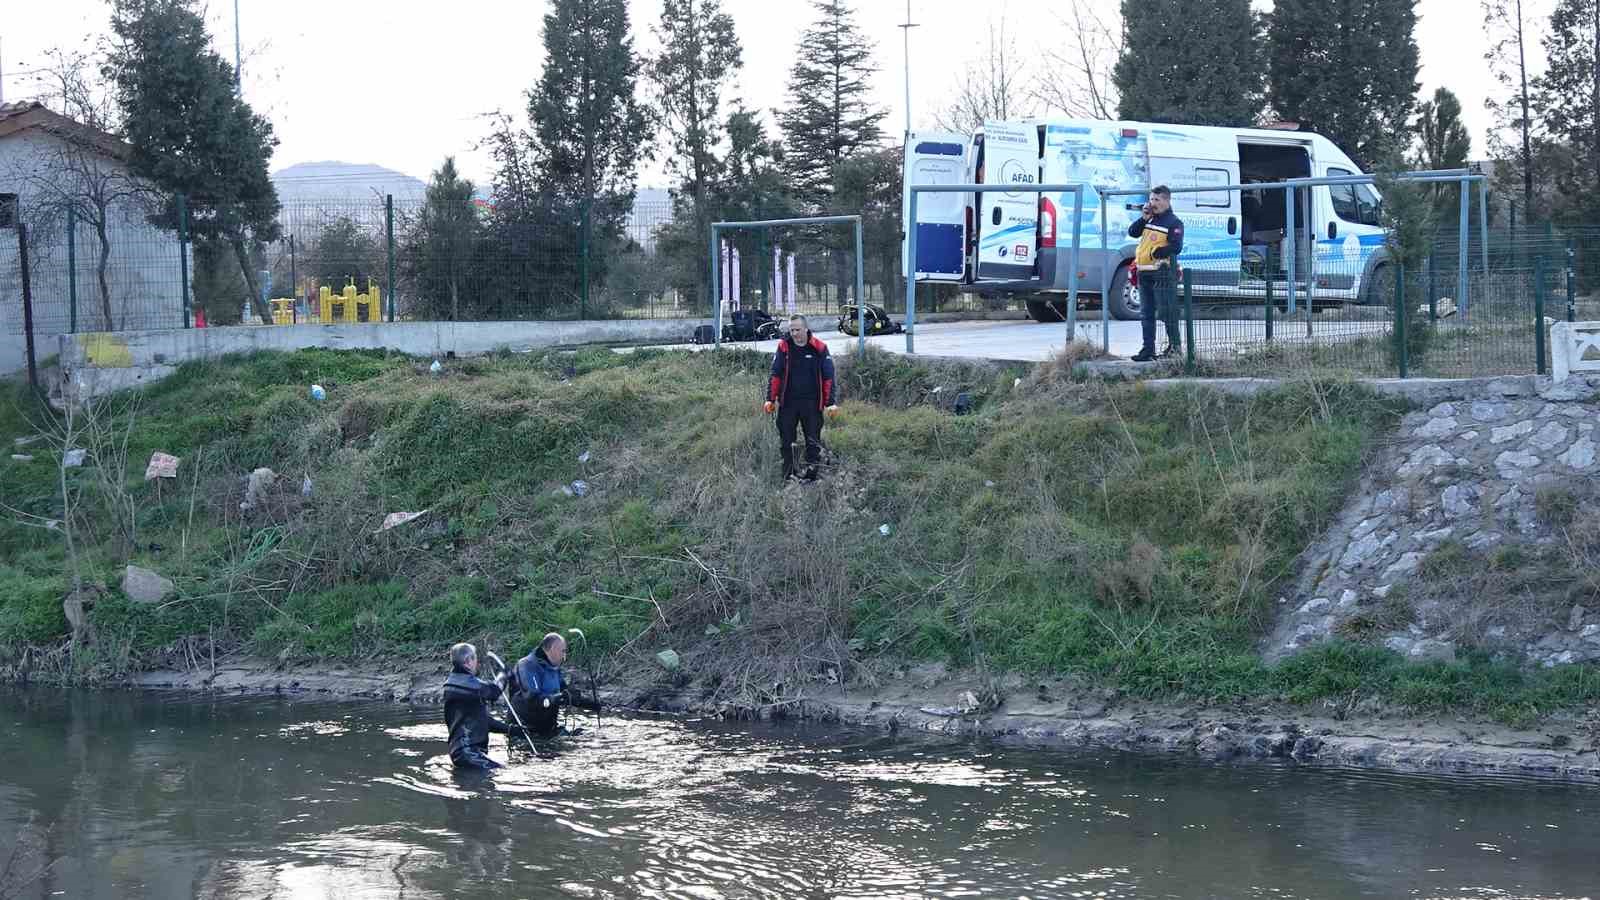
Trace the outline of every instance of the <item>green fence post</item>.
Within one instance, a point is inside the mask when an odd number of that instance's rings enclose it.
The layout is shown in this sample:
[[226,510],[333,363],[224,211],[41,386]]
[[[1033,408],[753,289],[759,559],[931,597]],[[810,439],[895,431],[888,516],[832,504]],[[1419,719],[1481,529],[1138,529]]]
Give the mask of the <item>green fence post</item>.
[[1535,256],[1534,265],[1534,305],[1535,309],[1534,332],[1536,347],[1536,373],[1543,376],[1546,372],[1546,365],[1544,331],[1544,286],[1543,277],[1544,269],[1543,254]]
[[388,321],[393,324],[396,314],[395,283],[395,261],[393,199],[392,194],[385,194],[385,201],[387,274],[388,310]]
[[1265,283],[1266,287],[1265,302],[1265,341],[1270,343],[1273,339],[1273,334],[1275,306],[1272,291],[1272,280],[1269,272]]
[[1398,263],[1395,267],[1395,332],[1397,345],[1398,377],[1403,379],[1409,377],[1408,366],[1408,350],[1406,332],[1406,324],[1407,320],[1404,293],[1404,263]]
[[1194,331],[1192,313],[1192,270],[1186,269],[1183,274],[1183,292],[1184,306],[1186,369],[1192,373],[1195,362]]
[[177,207],[178,227],[183,327],[190,328],[192,324],[192,315],[188,266],[188,219],[186,199],[185,195],[180,194],[176,196]]
[[1430,253],[1426,262],[1426,296],[1429,312],[1429,322],[1437,322],[1437,305],[1434,258]]
[[77,288],[75,248],[76,214],[74,205],[69,204],[66,213],[69,296],[69,333],[77,333]]

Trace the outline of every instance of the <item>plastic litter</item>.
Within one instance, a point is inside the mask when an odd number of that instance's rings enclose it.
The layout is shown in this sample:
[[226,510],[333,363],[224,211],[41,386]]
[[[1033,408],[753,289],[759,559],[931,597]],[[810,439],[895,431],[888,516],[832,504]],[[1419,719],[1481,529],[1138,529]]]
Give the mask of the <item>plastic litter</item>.
[[75,448],[67,450],[63,456],[62,461],[63,467],[72,468],[81,467],[85,460],[87,452],[86,448]]
[[680,660],[678,655],[673,649],[664,649],[656,654],[656,658],[659,664],[668,671],[674,671],[678,669],[680,664]]
[[315,401],[323,401],[326,397],[326,393],[323,387],[319,384],[313,384],[310,388],[310,398]]
[[592,457],[591,451],[585,451],[578,457],[578,461],[581,464],[587,464]]
[[28,454],[11,454],[11,460],[19,462],[29,462],[33,461],[34,457]]
[[304,475],[301,487],[301,496],[308,498],[312,496],[313,492],[313,481],[309,475]]
[[410,522],[427,514],[429,510],[414,512],[397,512],[389,513],[385,518],[376,533],[380,533]]
[[589,493],[590,487],[586,481],[580,479],[572,482],[570,486],[572,493],[578,497],[585,497]]
[[155,478],[176,478],[179,464],[179,458],[163,452],[158,451],[153,453],[149,460],[145,474],[146,482]]
[[889,536],[892,530],[890,525],[887,522],[879,526],[878,530],[881,536]]
[[443,367],[439,361],[435,358],[432,362],[429,368],[430,373],[437,375],[441,372]]

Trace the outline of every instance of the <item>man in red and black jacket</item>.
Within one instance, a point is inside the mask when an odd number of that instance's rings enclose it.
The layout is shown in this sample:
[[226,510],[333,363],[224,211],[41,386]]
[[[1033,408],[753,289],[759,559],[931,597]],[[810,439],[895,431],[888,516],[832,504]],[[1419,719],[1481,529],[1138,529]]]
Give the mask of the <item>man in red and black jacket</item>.
[[[790,318],[788,335],[780,340],[772,364],[764,409],[770,414],[776,411],[784,479],[800,477],[807,481],[815,480],[820,459],[823,416],[837,413],[834,365],[826,345],[812,335],[804,317],[797,315]],[[803,430],[806,445],[805,454],[806,469],[802,476],[796,473],[793,451],[797,425]]]

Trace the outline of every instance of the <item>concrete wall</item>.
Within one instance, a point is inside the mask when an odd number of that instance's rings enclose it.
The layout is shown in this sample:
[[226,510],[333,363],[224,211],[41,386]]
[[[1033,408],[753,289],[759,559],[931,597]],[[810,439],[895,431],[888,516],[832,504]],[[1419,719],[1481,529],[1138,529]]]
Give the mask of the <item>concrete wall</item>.
[[[25,339],[23,335],[0,332],[0,378],[26,371]],[[54,342],[47,342],[46,348],[54,348]]]
[[689,318],[566,322],[447,322],[225,327],[113,333],[65,334],[40,346],[41,357],[59,348],[65,394],[82,400],[159,380],[172,373],[181,362],[266,350],[286,351],[310,347],[337,349],[386,349],[420,357],[464,356],[488,353],[504,348],[521,353],[540,348],[614,342],[674,342],[686,340],[701,321]]

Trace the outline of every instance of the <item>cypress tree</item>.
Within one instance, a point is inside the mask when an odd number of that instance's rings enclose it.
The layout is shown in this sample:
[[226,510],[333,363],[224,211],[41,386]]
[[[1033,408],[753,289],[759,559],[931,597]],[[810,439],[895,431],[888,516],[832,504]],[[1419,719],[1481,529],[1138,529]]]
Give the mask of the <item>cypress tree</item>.
[[1248,0],[1122,0],[1124,47],[1112,74],[1120,96],[1117,113],[1124,119],[1203,125],[1240,126],[1253,125],[1262,113],[1262,64],[1256,38],[1260,27]]

